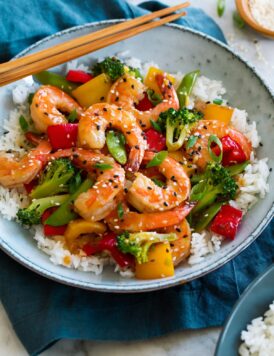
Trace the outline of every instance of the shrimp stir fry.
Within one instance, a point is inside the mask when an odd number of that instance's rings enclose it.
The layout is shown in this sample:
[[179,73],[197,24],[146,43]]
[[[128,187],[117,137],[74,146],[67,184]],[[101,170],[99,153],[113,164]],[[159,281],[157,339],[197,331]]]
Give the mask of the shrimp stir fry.
[[[186,74],[176,92],[174,85],[176,79],[157,68],[151,67],[143,83],[138,70],[127,67],[116,58],[108,58],[93,67],[93,75],[75,70],[66,77],[76,82],[72,84],[63,77],[59,84],[54,74],[55,85],[42,85],[34,94],[26,127],[32,128],[23,133],[30,145],[22,157],[12,152],[0,152],[0,184],[7,189],[25,186],[32,203],[26,208],[19,209],[17,218],[24,225],[43,224],[45,236],[64,246],[73,255],[83,258],[93,255],[111,258],[123,269],[128,268],[136,272],[136,278],[161,278],[174,275],[174,267],[187,260],[192,251],[192,231],[200,232],[207,228],[225,236],[227,228],[230,238],[234,238],[242,213],[228,203],[238,195],[239,174],[244,171],[253,152],[248,138],[233,127],[229,115],[234,110],[226,105],[196,101],[192,110],[187,105],[199,71]],[[223,219],[226,223],[220,227],[217,223]],[[224,216],[227,208],[230,216]],[[61,91],[65,84],[66,93]],[[237,222],[231,220],[236,215]]]

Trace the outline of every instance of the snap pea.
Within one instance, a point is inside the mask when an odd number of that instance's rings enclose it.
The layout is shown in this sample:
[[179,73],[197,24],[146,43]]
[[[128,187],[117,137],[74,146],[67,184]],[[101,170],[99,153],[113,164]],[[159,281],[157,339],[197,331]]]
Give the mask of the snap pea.
[[178,99],[179,99],[180,108],[187,106],[188,98],[192,91],[194,85],[200,73],[200,70],[196,70],[186,74],[183,78],[177,90]]
[[123,134],[112,131],[108,131],[106,138],[106,143],[109,151],[113,157],[117,162],[121,164],[125,164],[127,161],[127,156],[125,146],[125,139]]
[[[251,161],[247,161],[234,165],[225,167],[225,168],[231,176],[234,176],[239,174],[243,172],[250,162]],[[200,174],[196,174],[191,177],[191,181],[192,185],[194,185],[200,182],[204,179],[204,174],[202,173]]]
[[34,79],[40,83],[46,85],[52,85],[57,87],[69,94],[78,86],[74,83],[67,81],[64,76],[58,74],[53,72],[47,71],[43,71],[34,75],[33,74]]
[[146,165],[146,168],[148,168],[160,165],[165,159],[167,157],[168,153],[167,151],[161,151],[157,153],[156,153],[152,160]]
[[245,161],[245,162],[230,166],[226,167],[226,169],[232,177],[233,176],[239,174],[243,172],[250,162],[249,161]]
[[90,179],[86,179],[74,193],[68,196],[68,197],[60,206],[44,223],[53,226],[59,226],[64,225],[68,223],[77,217],[77,215],[71,208],[71,206],[77,197],[82,193],[87,191],[93,184],[93,183]]
[[217,202],[209,207],[199,214],[199,216],[195,217],[193,217],[193,221],[197,221],[196,225],[195,222],[193,228],[194,226],[195,231],[199,232],[205,229],[213,219],[215,216],[219,211],[224,203],[222,202]]
[[[203,193],[201,193],[201,197],[200,195],[197,205],[192,209],[191,213],[192,215],[201,211],[205,208],[213,203],[215,203],[214,202],[216,198],[216,194],[213,190],[213,192]],[[193,201],[198,200],[195,198],[194,200],[192,196],[191,195],[190,200]]]

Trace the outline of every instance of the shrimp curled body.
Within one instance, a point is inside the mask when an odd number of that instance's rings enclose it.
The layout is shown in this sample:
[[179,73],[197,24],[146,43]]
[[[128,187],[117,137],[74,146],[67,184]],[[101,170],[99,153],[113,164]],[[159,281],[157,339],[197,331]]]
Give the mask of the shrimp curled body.
[[44,163],[47,161],[51,148],[50,144],[46,141],[41,141],[37,147],[33,149],[27,154],[18,161],[5,156],[0,156],[0,184],[5,187],[9,188],[22,186],[24,184],[30,183],[38,174],[43,167]]
[[107,100],[110,104],[114,104],[119,106],[123,108],[128,111],[132,112],[136,118],[138,123],[143,129],[147,129],[151,127],[151,121],[156,121],[161,113],[171,108],[178,109],[179,105],[178,98],[175,90],[173,86],[165,76],[161,75],[157,75],[156,79],[161,90],[163,97],[163,101],[150,110],[144,111],[140,111],[135,108],[135,104],[138,104],[139,101],[143,99],[146,88],[142,82],[133,77],[129,75],[125,75],[114,83],[109,93]]
[[78,127],[79,141],[79,146],[81,147],[95,149],[101,149],[104,147],[106,139],[106,128],[114,128],[119,130],[124,134],[126,141],[130,148],[130,152],[128,160],[127,168],[134,172],[138,170],[143,158],[146,147],[146,142],[143,135],[143,132],[137,124],[135,117],[129,112],[117,107],[118,106],[102,103],[92,105],[86,110],[81,117]]
[[[140,173],[136,174],[137,178],[133,182],[128,191],[127,199],[131,205],[135,207],[138,211],[143,212],[163,211],[172,209],[179,205],[188,198],[191,186],[190,180],[182,166],[171,157],[167,157],[157,168],[167,179],[165,187],[159,187],[148,177]],[[156,154],[147,150],[144,157],[144,162],[151,161]]]
[[[116,198],[124,188],[125,176],[124,169],[119,165],[110,157],[84,149],[79,148],[77,149],[70,149],[58,151],[51,155],[51,159],[62,157],[68,157],[73,160],[76,166],[83,168],[90,173],[96,173],[97,179],[94,185],[86,192],[80,194],[76,199],[74,203],[74,210],[86,220],[93,221],[98,221],[104,219],[112,211],[116,208],[117,204]],[[100,167],[96,169],[96,163],[110,164],[111,168],[106,170],[100,170]]]
[[118,233],[126,230],[131,232],[148,231],[153,231],[169,226],[173,226],[180,223],[190,212],[195,205],[195,203],[191,202],[184,202],[184,203],[172,210],[168,211],[149,213],[139,213],[131,211],[125,206],[123,206],[124,210],[124,215],[122,219],[118,219],[117,213],[118,212],[114,211],[105,219],[110,229]]
[[42,86],[38,89],[33,98],[32,103],[30,107],[31,114],[35,127],[38,131],[42,133],[46,133],[48,126],[67,123],[67,119],[64,113],[69,114],[75,109],[79,117],[82,112],[82,109],[78,103],[74,99],[64,92],[58,88],[50,85],[45,85],[47,86]]

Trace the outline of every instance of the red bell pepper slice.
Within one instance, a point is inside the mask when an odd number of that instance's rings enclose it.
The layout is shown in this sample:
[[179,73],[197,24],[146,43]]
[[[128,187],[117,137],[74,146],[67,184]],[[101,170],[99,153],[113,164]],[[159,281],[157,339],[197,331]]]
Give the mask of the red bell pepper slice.
[[229,205],[223,205],[221,209],[215,217],[210,227],[210,230],[218,234],[231,239],[232,241],[235,238],[239,225],[241,222],[243,214],[241,210],[235,208]]
[[153,104],[150,101],[146,92],[143,99],[139,101],[139,103],[135,105],[135,108],[140,111],[145,111],[149,110],[153,108]]
[[123,268],[124,267],[133,266],[134,264],[134,257],[128,254],[125,254],[120,251],[117,247],[117,242],[116,235],[112,232],[108,232],[110,233],[105,234],[101,240],[95,244],[88,244],[84,245],[82,249],[86,254],[88,256],[104,251],[108,251],[119,266]]
[[78,131],[78,124],[66,123],[68,124],[61,124],[48,126],[47,132],[50,143],[52,146],[53,150],[72,148],[72,147],[76,146]]
[[52,226],[44,223],[48,218],[49,216],[53,214],[53,212],[59,207],[54,207],[46,210],[43,214],[41,220],[44,225],[43,230],[44,228],[44,235],[47,236],[64,235],[67,225],[57,226]]
[[166,139],[164,135],[157,131],[153,129],[150,129],[145,132],[147,140],[148,148],[151,150],[158,152],[164,150],[166,147]]
[[[243,150],[239,144],[230,137],[230,136],[227,135],[223,137],[222,136],[221,141],[223,149],[223,153],[222,164],[225,166],[227,166],[238,163],[241,163],[247,160],[247,158]],[[212,148],[212,150],[217,156],[220,154],[220,150],[219,146],[216,145],[216,146]]]
[[35,179],[33,180],[29,183],[25,183],[24,186],[28,194],[32,193],[31,192],[38,183],[38,179]]
[[83,84],[93,79],[93,77],[92,75],[81,70],[69,70],[66,76],[66,80],[77,83],[81,83]]

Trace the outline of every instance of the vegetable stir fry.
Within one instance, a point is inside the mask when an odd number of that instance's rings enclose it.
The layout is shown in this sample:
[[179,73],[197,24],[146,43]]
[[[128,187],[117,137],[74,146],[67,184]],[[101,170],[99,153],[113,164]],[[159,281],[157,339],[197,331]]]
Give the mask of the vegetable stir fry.
[[[42,85],[29,98],[31,122],[20,116],[19,124],[29,143],[29,152],[20,159],[1,157],[0,184],[5,187],[16,187],[24,185],[30,200],[29,206],[18,210],[17,220],[27,226],[42,224],[46,237],[61,239],[70,253],[80,256],[109,256],[123,269],[129,268],[135,272],[136,278],[145,279],[171,277],[174,273],[174,267],[186,260],[190,254],[192,233],[208,229],[228,239],[234,239],[242,219],[242,212],[229,204],[239,192],[238,178],[248,164],[251,153],[251,145],[248,139],[231,125],[233,109],[218,97],[210,102],[195,102],[192,106],[190,98],[201,71],[197,70],[185,74],[179,84],[172,75],[158,68],[150,67],[144,79],[138,69],[127,66],[117,58],[109,57],[91,67],[90,71],[70,70],[66,76],[46,71],[36,74],[33,78]],[[221,16],[222,9],[220,1],[219,11]]]

